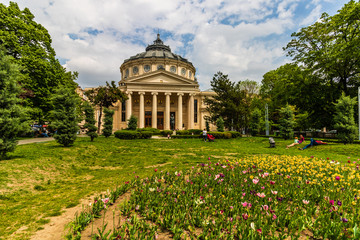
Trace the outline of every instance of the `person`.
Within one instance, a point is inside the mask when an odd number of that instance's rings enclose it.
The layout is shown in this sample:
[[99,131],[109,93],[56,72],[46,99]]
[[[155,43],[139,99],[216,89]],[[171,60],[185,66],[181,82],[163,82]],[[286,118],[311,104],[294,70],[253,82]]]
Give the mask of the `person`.
[[315,146],[318,145],[323,145],[328,143],[318,140],[314,140],[312,137],[311,140],[310,144],[309,144],[302,148],[299,148],[299,150],[304,150],[308,148],[309,147]]
[[304,137],[302,136],[304,135],[300,135],[299,138],[301,139],[297,139],[297,136],[295,139],[294,143],[293,143],[289,145],[287,145],[287,149],[289,149],[289,148],[294,146],[297,145],[298,145],[305,141]]
[[203,139],[206,143],[207,139],[207,132],[205,128],[204,127],[203,134]]

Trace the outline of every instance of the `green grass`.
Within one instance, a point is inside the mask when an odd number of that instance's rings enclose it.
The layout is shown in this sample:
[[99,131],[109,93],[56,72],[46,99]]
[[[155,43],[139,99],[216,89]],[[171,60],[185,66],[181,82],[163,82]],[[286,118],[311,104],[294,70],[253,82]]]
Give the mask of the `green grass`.
[[[291,140],[285,141],[280,139],[276,139],[277,148],[269,148],[268,138],[246,138],[223,140],[216,140],[216,142],[204,142],[199,139],[147,140],[120,140],[112,137],[108,139],[101,137],[92,142],[87,138],[78,138],[73,147],[65,148],[53,142],[18,146],[15,152],[10,154],[8,160],[0,161],[0,239],[27,239],[46,222],[47,217],[60,215],[64,209],[77,205],[81,199],[106,190],[131,179],[137,174],[142,178],[153,173],[154,165],[160,170],[179,168],[183,169],[208,160],[208,156],[212,159],[239,159],[248,155],[277,155],[312,156],[339,161],[345,161],[359,157],[360,144],[348,145],[332,142],[326,145],[311,148],[301,152],[297,148],[285,149]],[[23,226],[29,227],[24,231],[12,236],[17,229]]]

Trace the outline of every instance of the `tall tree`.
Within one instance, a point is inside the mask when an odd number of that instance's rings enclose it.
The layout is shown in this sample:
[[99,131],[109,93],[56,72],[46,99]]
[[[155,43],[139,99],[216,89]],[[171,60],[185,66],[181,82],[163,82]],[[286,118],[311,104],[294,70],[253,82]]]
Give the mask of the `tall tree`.
[[106,81],[106,86],[102,86],[86,91],[85,94],[88,98],[90,102],[99,107],[99,112],[100,112],[98,120],[98,133],[100,133],[101,125],[101,121],[103,110],[103,108],[108,108],[112,106],[118,101],[122,102],[123,101],[127,99],[127,97],[116,85],[114,80],[110,84]]
[[16,2],[10,2],[8,7],[0,3],[0,45],[4,46],[6,50],[6,54],[10,55],[15,59],[16,63],[22,66],[22,72],[24,76],[19,82],[24,91],[22,95],[25,99],[27,106],[31,106],[33,117],[42,121],[44,121],[48,113],[53,107],[49,104],[51,96],[60,85],[75,89],[77,85],[74,81],[77,77],[77,73],[68,72],[62,67],[60,63],[55,57],[55,52],[51,45],[52,40],[47,30],[41,25],[34,21],[34,16],[27,7],[21,11]]
[[60,144],[67,147],[73,144],[77,137],[77,133],[79,129],[78,123],[80,122],[79,114],[77,109],[80,104],[80,97],[76,94],[74,90],[64,87],[60,87],[51,98],[54,109],[50,113],[51,125],[50,123],[51,128],[56,130],[56,134],[54,136],[55,140]]
[[92,142],[98,135],[96,132],[97,131],[97,127],[95,125],[96,122],[94,113],[94,109],[92,105],[89,102],[85,101],[83,103],[83,108],[85,115],[85,123],[83,127],[87,129],[86,135],[87,134],[91,139]]
[[336,122],[335,127],[337,130],[337,134],[339,139],[343,141],[345,143],[352,143],[355,139],[356,137],[357,127],[355,123],[354,116],[354,107],[356,104],[356,98],[352,98],[349,96],[345,96],[344,92],[341,97],[340,97],[335,105],[336,106],[336,110],[335,121]]
[[221,72],[217,72],[214,76],[211,82],[211,86],[216,95],[210,98],[205,98],[205,103],[210,114],[209,118],[206,120],[210,120],[212,123],[216,123],[217,119],[221,116],[223,119],[226,127],[230,129],[232,127],[237,130],[240,130],[242,127],[244,122],[242,117],[244,112],[243,99],[245,96],[245,92],[241,91],[240,84],[238,83],[231,82],[227,75],[225,75]]
[[[323,84],[327,84],[333,88],[337,88],[339,92],[344,91],[347,95],[349,87],[356,87],[360,85],[359,77],[360,69],[360,53],[359,49],[360,41],[360,3],[352,0],[333,16],[324,13],[316,23],[310,26],[303,28],[298,32],[292,34],[293,38],[284,49],[296,62],[303,64],[306,68],[310,69],[312,74],[316,76],[323,81]],[[334,101],[338,96],[334,96],[331,100]]]
[[4,51],[0,49],[0,159],[5,158],[8,152],[14,151],[17,144],[16,138],[20,132],[24,132],[29,131],[29,126],[26,120],[26,111],[21,104],[21,99],[19,98],[21,91],[21,89],[17,82],[20,81],[23,76],[20,72],[20,67],[16,64],[12,63],[12,57],[5,55]]

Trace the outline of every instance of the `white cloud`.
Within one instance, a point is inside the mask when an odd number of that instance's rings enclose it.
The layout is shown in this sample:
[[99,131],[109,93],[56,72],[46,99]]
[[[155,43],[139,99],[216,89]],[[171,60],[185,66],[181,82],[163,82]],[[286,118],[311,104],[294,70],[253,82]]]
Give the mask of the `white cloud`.
[[[336,1],[334,0],[196,0],[191,1],[183,0],[134,0],[130,1],[120,0],[39,0],[35,1],[17,0],[20,8],[28,7],[35,16],[35,20],[46,28],[52,36],[54,48],[59,58],[67,60],[65,66],[68,70],[80,72],[78,82],[82,87],[102,85],[107,81],[120,79],[119,67],[124,60],[145,50],[146,44],[150,44],[156,37],[157,28],[159,29],[165,44],[170,46],[173,52],[179,52],[191,61],[197,69],[197,77],[203,89],[208,88],[213,74],[218,71],[222,71],[227,74],[235,81],[249,79],[260,81],[264,73],[281,65],[286,61],[282,48],[290,38],[290,33],[297,30],[300,24],[311,24],[319,15],[324,1]],[[298,7],[308,5],[314,8],[309,14],[298,16]],[[88,29],[100,31],[96,35],[88,33]],[[8,6],[9,1],[0,0]],[[185,38],[192,35],[190,39]]]

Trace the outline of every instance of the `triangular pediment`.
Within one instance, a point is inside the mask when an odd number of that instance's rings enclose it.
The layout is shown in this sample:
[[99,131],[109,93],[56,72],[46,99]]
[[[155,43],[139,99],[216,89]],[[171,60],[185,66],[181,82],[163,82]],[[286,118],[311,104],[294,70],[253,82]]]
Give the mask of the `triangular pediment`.
[[124,81],[125,83],[130,84],[143,84],[145,85],[150,84],[154,84],[175,85],[191,85],[198,86],[198,83],[192,80],[187,79],[176,74],[171,73],[164,71],[156,71],[156,72],[145,74],[142,75],[137,77],[133,77],[129,79]]

